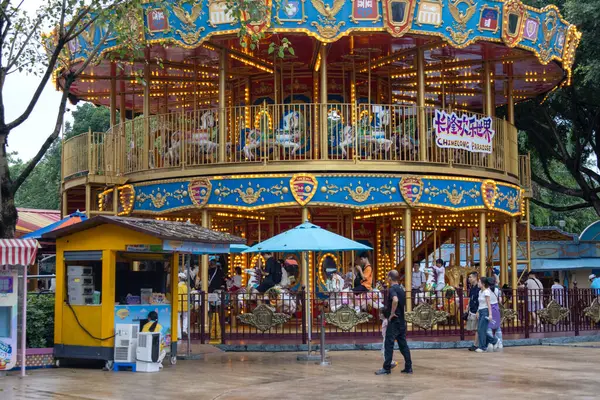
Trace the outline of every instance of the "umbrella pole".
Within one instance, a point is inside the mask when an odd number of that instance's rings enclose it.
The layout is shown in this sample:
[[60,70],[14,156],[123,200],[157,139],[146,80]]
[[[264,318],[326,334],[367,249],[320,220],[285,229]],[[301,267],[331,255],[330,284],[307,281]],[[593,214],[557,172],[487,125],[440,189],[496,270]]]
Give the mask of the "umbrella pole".
[[297,355],[297,361],[318,361],[321,359],[320,355],[312,354],[311,346],[312,334],[311,335],[312,327],[312,318],[311,289],[309,286],[310,281],[309,278],[309,271],[308,252],[304,251],[306,252],[302,252],[303,262],[303,280],[305,284],[306,294],[306,299],[304,308],[303,312],[305,313],[308,332],[307,331],[308,346],[307,355]]

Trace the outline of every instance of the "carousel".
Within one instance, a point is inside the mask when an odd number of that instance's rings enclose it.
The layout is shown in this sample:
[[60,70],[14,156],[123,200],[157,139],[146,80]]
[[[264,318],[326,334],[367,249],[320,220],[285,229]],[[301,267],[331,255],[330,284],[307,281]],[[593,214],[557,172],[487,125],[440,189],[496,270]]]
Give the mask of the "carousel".
[[[529,265],[529,199],[531,193],[528,155],[518,155],[515,102],[542,97],[561,85],[569,85],[575,52],[581,36],[576,27],[565,21],[553,5],[537,10],[518,1],[424,0],[285,0],[269,5],[270,13],[263,19],[249,16],[241,22],[233,19],[222,1],[171,1],[144,4],[144,14],[129,16],[146,46],[145,59],[121,61],[109,56],[119,49],[116,39],[109,39],[102,50],[102,61],[91,64],[72,86],[70,100],[110,107],[111,127],[107,132],[90,132],[63,142],[62,206],[64,215],[84,208],[89,216],[105,214],[186,221],[244,237],[250,246],[307,221],[371,247],[370,260],[373,267],[373,287],[394,267],[404,274],[404,285],[410,289],[413,264],[418,262],[431,282],[430,267],[445,245],[454,244],[454,252],[446,262],[446,284],[456,287],[465,282],[467,271],[477,270],[486,276],[495,266],[502,284],[517,288],[517,265]],[[327,291],[328,272],[336,268],[343,276],[352,271],[355,252],[312,252],[307,259],[292,251],[276,255],[310,267],[290,271],[289,287],[317,293]],[[76,69],[108,28],[92,25],[69,49]],[[261,254],[230,254],[227,268],[242,267],[244,285],[256,279],[250,271],[263,260]],[[236,35],[241,23],[264,36],[253,51]],[[270,43],[294,49],[282,58],[270,49]],[[56,70],[56,88],[63,87],[65,70]],[[204,291],[207,287],[207,257],[201,263]]]

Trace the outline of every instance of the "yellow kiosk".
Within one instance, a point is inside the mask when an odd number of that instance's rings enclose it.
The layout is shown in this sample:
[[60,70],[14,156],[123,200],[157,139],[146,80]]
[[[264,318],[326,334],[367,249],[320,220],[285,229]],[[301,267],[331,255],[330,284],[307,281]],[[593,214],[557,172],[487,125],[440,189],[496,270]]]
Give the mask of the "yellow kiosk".
[[208,254],[229,253],[231,244],[245,243],[244,239],[188,223],[107,216],[98,216],[83,222],[48,233],[43,237],[56,239],[56,286],[54,356],[58,367],[61,360],[74,359],[104,360],[107,368],[111,370],[115,356],[116,324],[144,324],[150,311],[157,311],[162,329],[163,345],[171,351],[171,364],[176,361],[178,302],[178,288],[179,257],[181,253]]

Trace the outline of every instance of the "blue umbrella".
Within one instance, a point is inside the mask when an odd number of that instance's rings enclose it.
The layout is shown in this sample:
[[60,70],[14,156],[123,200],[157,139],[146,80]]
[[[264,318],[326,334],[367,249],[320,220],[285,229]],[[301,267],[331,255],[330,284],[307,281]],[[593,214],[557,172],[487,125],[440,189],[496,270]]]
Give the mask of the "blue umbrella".
[[311,223],[306,222],[302,224],[253,246],[242,252],[245,253],[268,252],[307,251],[350,251],[371,250],[372,248],[329,231]]
[[249,248],[249,247],[243,244],[231,244],[230,247],[230,253],[241,253]]

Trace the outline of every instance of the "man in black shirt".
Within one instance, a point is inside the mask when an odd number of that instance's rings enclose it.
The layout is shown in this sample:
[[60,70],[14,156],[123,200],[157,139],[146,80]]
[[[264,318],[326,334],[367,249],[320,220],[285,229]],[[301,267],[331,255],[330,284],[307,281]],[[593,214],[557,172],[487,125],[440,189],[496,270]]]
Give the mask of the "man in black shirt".
[[[257,289],[260,293],[264,293],[280,282],[281,278],[281,266],[278,262],[273,256],[272,253],[268,252],[263,254],[266,259],[266,268],[262,274],[264,278],[262,282]],[[280,280],[276,282],[278,276]]]
[[477,272],[473,270],[468,277],[468,281],[470,285],[469,294],[469,311],[466,316],[466,330],[469,331],[474,332],[474,344],[468,349],[471,351],[476,351],[478,342],[477,327],[477,321],[476,316],[479,306],[479,292],[480,290],[478,284],[479,280],[479,276]]
[[412,374],[412,364],[410,351],[406,339],[406,323],[404,314],[404,310],[406,302],[406,295],[403,289],[399,284],[399,274],[397,270],[391,270],[387,276],[389,287],[388,298],[384,315],[389,320],[386,332],[384,345],[385,357],[383,368],[375,372],[376,375],[385,375],[391,373],[394,344],[397,340],[400,351],[404,358],[405,362],[405,368],[400,372],[408,374]]

